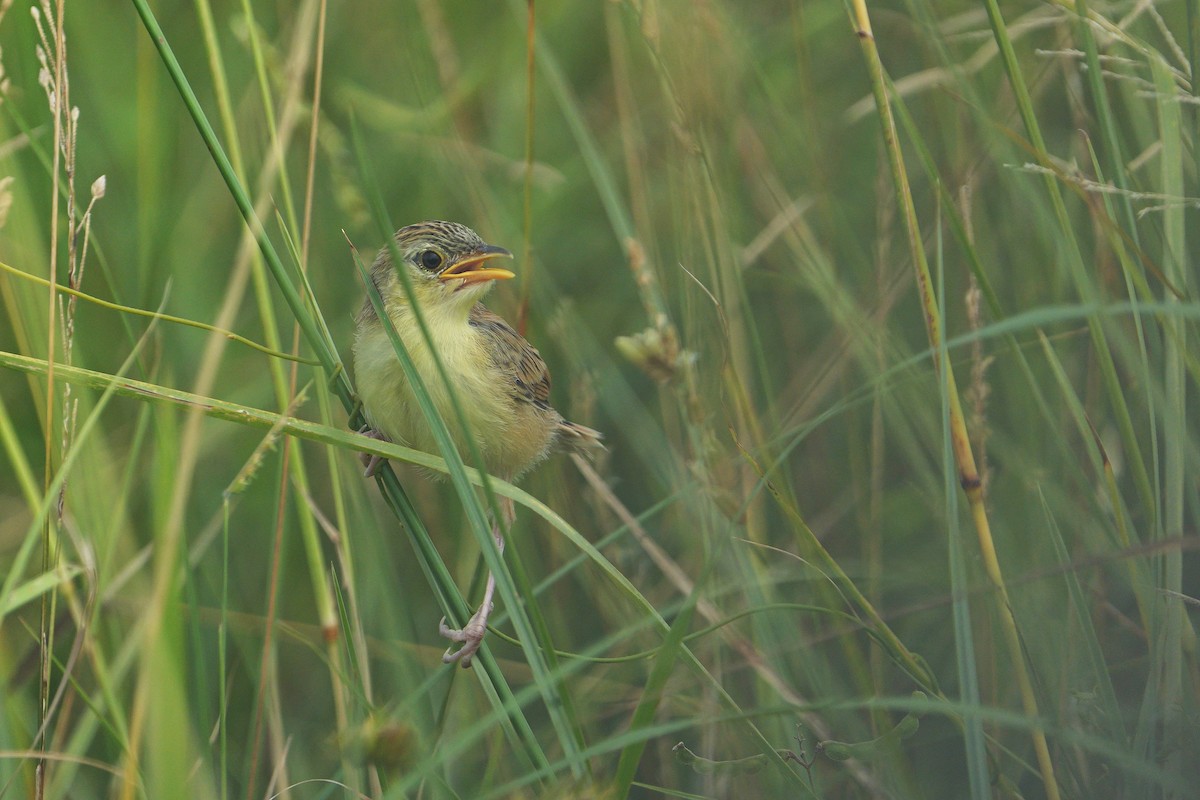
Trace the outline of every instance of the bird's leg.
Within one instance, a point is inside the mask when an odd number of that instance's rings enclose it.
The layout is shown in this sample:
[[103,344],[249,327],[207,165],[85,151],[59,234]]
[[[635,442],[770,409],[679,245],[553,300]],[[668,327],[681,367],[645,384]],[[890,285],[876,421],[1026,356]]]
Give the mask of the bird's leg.
[[[360,462],[364,465],[364,477],[369,478],[374,476],[379,467],[386,459],[377,455],[366,453],[359,453]],[[365,425],[357,431],[359,433],[373,439],[381,441],[388,441],[386,437],[379,431],[367,425]]]
[[[494,572],[489,571],[483,603],[462,629],[451,629],[443,616],[438,629],[442,636],[454,642],[461,643],[461,647],[456,652],[452,644],[441,657],[445,664],[460,662],[463,668],[469,668],[474,655],[479,648],[486,633],[487,622],[494,605],[493,600],[496,584]],[[496,535],[497,548],[502,554],[504,545],[503,537]]]
[[[486,633],[487,622],[494,605],[493,600],[496,587],[495,573],[489,570],[483,601],[479,608],[462,629],[451,629],[443,616],[439,626],[440,635],[462,645],[456,652],[452,644],[442,656],[443,662],[447,664],[458,662],[465,668],[469,668],[474,655],[478,650]],[[510,528],[515,516],[515,510],[511,499],[501,496],[498,500],[506,526]],[[502,527],[493,519],[492,532],[499,555],[503,555],[505,544]]]

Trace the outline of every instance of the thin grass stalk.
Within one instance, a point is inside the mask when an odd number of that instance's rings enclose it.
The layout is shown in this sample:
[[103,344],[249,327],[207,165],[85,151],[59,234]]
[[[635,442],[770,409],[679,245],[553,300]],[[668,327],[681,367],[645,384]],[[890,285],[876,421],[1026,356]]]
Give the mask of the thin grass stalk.
[[[634,240],[635,233],[630,217],[624,206],[615,180],[607,167],[606,159],[602,157],[600,147],[590,130],[578,104],[571,95],[570,87],[556,57],[538,33],[535,37],[536,58],[549,90],[556,100],[575,141],[581,152],[581,157],[594,184],[611,227],[618,240],[627,245]],[[520,0],[510,0],[510,4],[516,14],[521,12]]]
[[[1157,344],[1161,348],[1161,341],[1148,341],[1156,329],[1146,325],[1143,304],[1154,301],[1154,295],[1146,279],[1143,263],[1139,263],[1131,252],[1122,231],[1113,230],[1115,222],[1106,226],[1110,246],[1120,265],[1132,311],[1137,350],[1134,362],[1145,397],[1145,408],[1154,409],[1155,377],[1152,373],[1150,350]],[[1147,580],[1149,573],[1141,560],[1130,560],[1128,565],[1131,578],[1130,587],[1135,596],[1142,624],[1148,629],[1154,601],[1150,598],[1154,581]],[[1123,514],[1124,501],[1114,496],[1112,507],[1122,548],[1130,546],[1130,528],[1140,542],[1136,525],[1131,518],[1128,529]],[[1151,413],[1147,415],[1151,453],[1157,471],[1159,442],[1157,414]],[[1107,174],[1089,138],[1087,145],[1098,182],[1105,182]],[[1096,435],[1088,437],[1081,424],[1080,428],[1085,441],[1092,440],[1106,467],[1111,471],[1111,466],[1100,437]],[[1106,193],[1103,198],[1103,223],[1115,216],[1112,196]],[[1151,535],[1155,534],[1154,520],[1147,520]]]
[[[866,567],[866,590],[864,594],[873,605],[879,605],[883,598],[884,556],[883,513],[885,454],[887,445],[885,437],[884,418],[885,386],[880,382],[872,390],[867,452],[868,456],[866,487],[867,499],[860,517],[863,533],[862,554]],[[887,288],[887,266],[890,262],[890,246],[895,217],[895,204],[884,199],[890,197],[880,184],[883,179],[883,171],[877,171],[876,227],[880,234],[872,253],[875,263],[875,291],[877,296],[885,296]],[[884,653],[873,648],[869,653],[874,693],[880,694],[886,685]],[[883,336],[875,337],[873,372],[881,375],[888,368]],[[886,714],[875,713],[872,720],[872,732],[877,736],[894,723]]]
[[[1189,76],[1191,83],[1191,98],[1200,97],[1200,0],[1185,0],[1188,34]],[[1200,111],[1193,107],[1189,111],[1190,140],[1193,144],[1192,151],[1192,163],[1191,174],[1196,175],[1200,170],[1200,151],[1194,145],[1200,138]]]
[[[306,2],[301,7],[284,76],[288,81],[281,105],[281,120],[277,122],[257,24],[248,0],[244,0],[243,11],[246,17],[262,103],[272,149],[268,164],[277,165],[288,223],[282,226],[285,232],[299,229],[285,159],[286,145],[298,121],[302,79],[311,56],[309,45],[318,22],[318,2]],[[325,575],[324,558],[319,541],[319,533],[308,499],[311,495],[303,451],[293,450],[289,439],[284,442],[282,458],[285,467],[278,490],[282,499],[287,497],[290,482],[297,485],[293,498],[319,620],[326,633],[326,641],[335,660],[338,652],[335,646],[337,623],[336,607]],[[277,342],[275,315],[260,263],[254,260],[254,275],[260,312],[268,341]],[[294,401],[297,372],[295,364],[287,375],[276,361],[270,364],[278,402],[283,409]],[[340,697],[344,694],[339,669],[330,669],[333,696]],[[264,698],[268,672],[260,672],[259,703]],[[252,792],[258,751],[256,746],[253,752],[250,785]],[[300,253],[293,252],[294,261],[299,264],[303,282],[304,260]],[[300,330],[294,325],[292,351],[298,349]],[[263,666],[276,663],[273,657],[269,659],[264,643]],[[280,762],[280,737],[276,736],[276,763]],[[327,333],[314,303],[313,308],[323,333]],[[272,585],[269,606],[274,606],[274,589]],[[283,512],[277,517],[277,524],[282,524]]]
[[[73,688],[95,713],[80,716],[65,745],[55,748],[59,752],[76,754],[84,752],[95,739],[97,732],[103,727],[106,736],[120,748],[126,747],[129,739],[125,711],[114,687],[122,684],[121,668],[109,660],[97,638],[94,634],[87,640],[86,655],[98,689],[89,695],[81,686],[81,682],[74,682]],[[75,774],[82,765],[74,761],[67,761],[55,770],[56,784],[63,787],[75,787]],[[134,481],[136,460],[131,458],[114,495],[119,498],[126,498]],[[149,414],[141,414],[132,439],[133,446],[130,452],[138,452],[149,427]],[[125,519],[123,501],[113,505],[111,529],[123,529]],[[131,364],[142,364],[143,337],[133,341]],[[103,573],[103,563],[88,565],[88,574],[95,576]],[[86,560],[88,552],[86,548],[77,546],[76,551]],[[93,607],[101,607],[105,599],[101,597],[99,606],[93,602]],[[144,341],[150,341],[150,337],[144,334]]]
[[516,330],[524,336],[526,330],[535,261],[532,256],[534,150],[535,138],[535,81],[536,25],[535,0],[527,0],[526,43],[526,96],[525,142],[523,186],[523,226],[524,242],[522,262],[523,266]]
[[[52,285],[48,296],[47,317],[47,390],[44,413],[44,489],[49,485],[53,464],[52,444],[54,389],[54,371],[57,336],[56,325],[57,297],[57,272],[60,180],[63,144],[63,116],[60,110],[65,99],[59,94],[52,96],[51,110],[53,118],[52,191],[51,195],[49,280]],[[64,83],[65,63],[64,0],[57,0],[56,10],[49,22],[54,38],[53,52],[47,55],[53,59],[54,85],[60,90]],[[45,533],[44,561],[48,561],[50,534],[48,527]],[[35,20],[39,19],[38,6],[33,7]],[[44,7],[49,11],[49,2]],[[38,795],[42,791],[39,784]]]
[[[1110,236],[1112,246],[1122,267],[1126,282],[1138,347],[1136,367],[1145,391],[1147,408],[1153,409],[1161,403],[1167,416],[1170,412],[1169,390],[1157,395],[1156,388],[1160,386],[1152,372],[1152,363],[1146,340],[1156,330],[1143,324],[1150,307],[1157,307],[1163,320],[1163,335],[1158,341],[1163,350],[1167,350],[1167,340],[1173,337],[1177,344],[1186,334],[1187,317],[1178,313],[1186,296],[1187,274],[1178,272],[1178,259],[1170,258],[1173,251],[1170,241],[1183,233],[1178,230],[1165,235],[1168,266],[1160,275],[1167,286],[1164,303],[1156,303],[1139,265],[1131,263],[1124,240],[1116,236]],[[1150,630],[1158,602],[1156,586],[1145,560],[1131,559],[1128,563],[1131,580],[1130,586],[1136,599],[1142,624]],[[1132,520],[1127,523],[1123,501],[1117,493],[1111,464],[1100,437],[1087,422],[1105,471],[1119,547],[1130,548],[1132,539],[1130,531]],[[1163,151],[1164,187],[1174,185],[1177,196],[1164,189],[1163,197],[1182,196],[1182,159],[1164,144]],[[1196,653],[1197,635],[1186,615],[1182,621],[1182,648],[1189,653]],[[1198,374],[1194,359],[1189,361],[1189,348],[1175,346],[1171,352],[1181,359],[1180,369],[1191,369],[1194,377]],[[1157,465],[1158,441],[1158,417],[1151,412],[1148,419],[1152,451]],[[1182,469],[1182,459],[1178,459],[1173,467],[1164,469],[1164,480],[1171,480],[1174,473],[1170,469]],[[1093,164],[1101,181],[1104,175],[1093,152]],[[1165,73],[1169,69],[1159,61],[1152,61]],[[1183,437],[1171,437],[1172,446],[1183,441]],[[1158,92],[1165,98],[1170,96],[1165,87]],[[1152,535],[1170,535],[1164,531],[1152,531]],[[1173,170],[1164,164],[1169,160],[1176,166]],[[1164,143],[1171,140],[1165,132],[1162,136]],[[1106,194],[1104,200],[1107,208],[1111,200]],[[1137,299],[1140,294],[1148,298],[1142,302]]]
[[[269,176],[279,173],[286,185],[287,181],[283,158],[284,141],[289,138],[296,122],[300,79],[306,54],[306,43],[315,23],[314,2],[302,7],[308,12],[301,15],[288,64],[293,67],[289,74],[295,75],[283,106],[284,112],[282,125],[276,126],[264,70],[259,69],[258,75],[267,117],[271,124],[271,140],[274,145],[262,175],[263,195],[265,201]],[[319,617],[325,626],[334,619],[333,604],[325,578],[316,527],[305,501],[300,498],[310,495],[301,453],[290,453],[290,441],[285,441],[285,461],[296,465],[289,473],[298,484],[300,497],[296,499],[301,535],[312,577]],[[230,113],[222,63],[215,33],[211,28],[211,15],[202,4],[201,22],[207,21],[205,40],[218,89],[218,98],[225,101],[221,106],[227,136],[234,146],[235,155],[239,153],[236,125]],[[266,280],[262,273],[261,262],[256,259],[239,260],[240,264],[250,263],[266,338],[278,349],[279,345],[274,313]],[[269,366],[280,407],[285,408],[292,402],[287,379],[277,362],[270,362]],[[223,311],[232,311],[240,300],[245,273],[239,269],[234,275]],[[209,347],[202,362],[200,386],[202,392],[213,374],[211,370],[219,357],[219,348]],[[195,443],[199,434],[198,417],[192,416],[184,439]],[[257,27],[251,18],[248,24],[257,47]],[[254,773],[258,750],[253,747],[251,772]],[[333,671],[331,678],[338,693],[338,673]],[[280,491],[286,496],[287,483],[281,485]],[[259,697],[265,697],[264,687],[260,686]],[[259,679],[265,681],[268,675],[264,671]],[[244,183],[244,175],[239,168],[238,173]],[[285,193],[289,199],[291,194],[285,185]],[[264,664],[273,664],[274,660],[265,660]]]
[[[257,775],[261,746],[264,708],[268,695],[274,702],[275,696],[274,688],[278,685],[277,662],[275,655],[275,631],[279,590],[279,578],[283,544],[284,521],[286,517],[288,456],[291,452],[288,438],[285,442],[285,449],[279,465],[279,488],[277,492],[269,571],[266,586],[266,607],[264,614],[263,634],[252,730],[249,742],[249,772],[246,784],[246,800],[253,800],[258,791]],[[287,767],[277,752],[275,762],[281,770]]]
[[[246,26],[246,33],[254,65],[256,80],[259,89],[260,99],[267,130],[267,140],[273,150],[271,156],[281,164],[286,163],[286,152],[275,115],[274,100],[271,94],[271,82],[268,75],[257,23],[250,0],[242,0],[242,10]],[[287,177],[287,170],[283,168],[279,184],[283,199],[284,212],[291,230],[299,230],[290,181]],[[298,33],[311,28],[313,21],[304,19],[313,13],[316,5],[312,2],[306,2],[301,7],[300,17],[302,21],[296,25]]]
[[573,751],[565,749],[574,780],[591,779],[593,775],[590,762],[578,755],[587,745],[587,731],[579,714],[577,704],[565,679],[572,673],[559,659],[559,651],[552,647],[552,633],[536,594],[534,585],[530,579],[517,548],[513,547],[508,557],[513,581],[528,614],[539,643],[543,643],[542,650],[545,659],[547,674],[554,682],[555,695],[562,704],[561,716],[568,727],[579,750]]
[[[656,240],[646,181],[647,173],[645,136],[641,126],[641,117],[632,87],[627,38],[624,31],[622,18],[623,8],[615,4],[605,4],[604,9],[615,103],[625,164],[625,180],[629,188],[629,223],[632,227],[628,235],[637,237],[622,242],[630,269],[649,320],[666,335],[667,308],[653,271],[647,267],[656,260],[652,249]],[[674,336],[673,327],[669,335]]]
[[[1117,697],[1105,660],[1099,637],[1090,616],[1090,603],[1075,571],[1071,569],[1071,557],[1065,541],[1043,493],[1038,489],[1048,532],[1056,555],[1063,567],[1062,574],[1075,610],[1083,636],[1084,649],[1092,680],[1097,688],[1104,724],[1113,744],[1119,746],[1127,744],[1128,736],[1125,730]],[[1051,348],[1048,341],[1042,334],[1042,344],[1047,351]]]
[[[51,280],[56,278],[58,251],[59,191],[65,201],[68,279],[73,285],[78,279],[76,213],[75,174],[77,110],[71,106],[68,73],[63,0],[52,10],[49,0],[41,0],[41,11],[45,16],[44,22],[36,5],[32,10],[40,39],[39,60],[45,71],[47,57],[53,59],[53,79],[46,70],[39,78],[47,94],[53,121],[54,166],[52,176],[50,266]],[[54,702],[50,701],[50,688],[59,594],[56,587],[41,597],[39,628],[41,655],[39,681],[39,730],[36,740],[38,749],[44,754],[49,748],[49,728],[51,717],[69,678],[63,674]],[[53,372],[56,339],[62,327],[62,360],[69,364],[74,327],[74,299],[70,301],[67,309],[62,309],[62,297],[51,291],[48,296],[47,339],[49,370],[46,397],[43,486],[47,486],[53,469],[53,447],[51,438],[54,428],[52,408],[56,393]],[[47,518],[43,532],[42,563],[44,573],[61,564],[62,546],[58,531],[62,528],[67,481],[59,482],[55,521]],[[64,458],[70,447],[77,403],[72,404],[70,387],[64,384],[62,394],[62,413],[59,457]],[[42,760],[35,765],[34,796],[42,798],[49,782],[49,762]],[[57,306],[62,317],[57,321],[53,312]],[[50,25],[50,37],[46,34],[45,24]],[[63,587],[68,593],[71,588],[68,583]]]
[[300,263],[302,273],[307,272],[309,260],[309,247],[312,228],[312,211],[315,182],[318,135],[322,104],[322,85],[324,73],[324,55],[326,35],[327,0],[318,0],[318,17],[315,44],[314,42],[315,60],[313,68],[313,91],[310,105],[309,134],[302,230]]
[[3,448],[12,471],[12,475],[20,489],[27,506],[33,508],[40,502],[40,491],[34,476],[34,471],[20,445],[20,440],[3,396],[0,396],[0,444]]
[[[681,646],[690,625],[699,595],[699,587],[706,583],[715,562],[710,557],[705,564],[705,574],[694,584],[693,589],[685,598],[682,607],[675,618],[667,635],[656,654],[642,694],[630,720],[628,731],[632,734],[650,725],[661,703],[665,686],[671,675]],[[646,738],[631,743],[621,750],[613,780],[613,787],[616,798],[626,798],[630,792],[637,769],[647,744]]]
[[[48,369],[44,413],[44,449],[43,496],[48,496],[53,475],[53,443],[55,387],[56,319],[57,295],[52,287],[48,297],[46,340]],[[52,635],[55,593],[41,597],[39,628],[41,655],[39,685],[39,726],[43,731],[48,723],[49,685],[53,642]],[[58,231],[61,152],[63,138],[61,106],[63,100],[59,97],[57,106],[52,103],[53,127],[53,147],[49,277],[52,284],[57,285]],[[64,21],[64,0],[58,0],[56,13],[50,22],[55,39],[54,51],[52,55],[56,87],[62,87],[65,68]],[[54,545],[53,523],[47,515],[42,534],[42,572],[48,572],[58,550]],[[42,759],[35,765],[34,796],[39,800],[44,796],[48,763]],[[46,739],[42,734],[37,746],[44,755],[46,749]],[[36,18],[37,6],[33,10]]]
[[[163,137],[166,104],[169,100],[157,63],[156,53],[151,42],[134,37],[134,83],[132,90],[136,111],[132,120],[138,148],[134,182],[130,188],[136,197],[136,225],[139,232],[154,231],[166,222],[162,210],[169,205],[163,167],[172,161]],[[134,301],[147,304],[151,296],[149,289],[156,286],[159,278],[155,271],[162,266],[155,253],[156,238],[149,235],[140,235],[137,247],[133,252]],[[109,286],[119,285],[117,280],[109,280]]]
[[[308,271],[319,130],[322,105],[322,89],[328,3],[324,0],[318,0],[318,16],[316,33],[308,149],[299,263],[301,276],[306,275]],[[336,465],[339,451],[327,446],[325,452],[339,534],[334,540],[334,546],[341,552],[339,562],[348,599],[348,622],[343,629],[347,634],[346,646],[364,649],[349,525],[347,524],[339,469]],[[338,618],[336,614],[325,627],[326,653],[334,686],[331,697],[338,736],[345,741],[349,734],[348,705],[354,693],[344,682],[343,675],[348,674],[338,636]],[[357,660],[359,689],[368,704],[373,700],[368,660],[365,655]],[[341,760],[343,775],[353,788],[357,788],[356,772],[347,752],[343,749]],[[320,417],[327,425],[333,423],[327,393],[317,392]],[[294,355],[299,353],[301,329],[294,324],[292,351]],[[294,365],[290,374],[289,396],[294,396],[297,372]],[[325,573],[321,568],[323,596],[332,596],[332,588],[324,579]],[[308,505],[312,502],[307,496],[303,499]]]
[[[336,642],[339,636],[338,616],[331,589],[326,576],[325,557],[320,544],[320,532],[311,503],[312,492],[307,464],[302,448],[293,449],[290,439],[284,441],[283,456],[284,464],[291,466],[282,473],[278,491],[286,496],[289,484],[295,484],[292,502],[296,509],[301,542],[303,546],[318,617],[324,633],[332,665],[336,664],[337,649]],[[298,364],[293,360],[280,402],[292,404],[303,401],[301,395],[297,395]],[[338,697],[348,691],[342,684],[342,672],[331,665],[330,676],[334,696]],[[293,352],[299,352],[299,326],[294,329],[292,346]],[[343,545],[348,546],[349,533],[344,530],[341,539]],[[283,406],[289,414],[292,406]]]
[[1107,171],[1120,191],[1116,195],[1116,202],[1120,208],[1125,233],[1129,236],[1134,247],[1138,247],[1139,237],[1134,213],[1129,195],[1129,180],[1126,168],[1126,158],[1114,112],[1108,98],[1096,40],[1091,22],[1087,0],[1074,0],[1073,4],[1077,15],[1075,36],[1082,41],[1086,66],[1085,74],[1095,108],[1096,119],[1100,124],[1101,138]]
[[[1187,345],[1187,333],[1180,318],[1169,316],[1163,322],[1165,328],[1163,432],[1163,536],[1173,538],[1183,536],[1186,491],[1187,399],[1183,351]],[[1151,648],[1162,650],[1157,660],[1163,672],[1160,703],[1167,732],[1174,731],[1184,724],[1178,716],[1184,706],[1183,679],[1185,611],[1183,603],[1183,559],[1180,549],[1173,548],[1163,554],[1160,590],[1162,594],[1162,635],[1153,637]],[[1157,59],[1151,62],[1157,97],[1159,131],[1163,148],[1161,163],[1162,192],[1168,196],[1184,197],[1182,115],[1173,78],[1163,63]],[[1169,281],[1188,297],[1188,277],[1184,209],[1181,204],[1173,204],[1163,212],[1163,269]],[[1167,761],[1173,771],[1183,774],[1183,752],[1173,747]],[[1165,303],[1178,306],[1181,299],[1172,292],[1166,292]]]
[[[45,543],[45,536],[36,533],[45,530],[50,523],[52,502],[57,509],[58,498],[83,450],[83,445],[96,429],[108,403],[115,394],[124,374],[136,360],[148,336],[144,336],[135,346],[120,367],[117,375],[110,376],[110,380],[95,387],[103,390],[86,419],[78,428],[74,446],[62,454],[62,460],[37,504],[33,506],[33,517],[20,549],[0,590],[0,610],[4,609],[13,593],[15,581],[25,570],[24,562],[31,558],[34,542]],[[51,717],[69,683],[69,679],[65,674],[54,701],[50,702],[48,675],[43,671],[39,686],[39,726],[32,742],[37,755],[33,785],[35,796],[44,797],[49,781],[47,754],[48,733]],[[53,656],[45,650],[53,642],[42,627],[39,670],[46,670],[40,662],[53,662]],[[60,584],[56,582],[51,590],[41,594],[43,621],[47,614],[54,614],[55,603],[48,603],[47,595],[56,595]],[[42,365],[40,372],[48,377],[55,366],[54,361],[33,359]],[[57,370],[62,378],[62,371],[75,368],[59,363]],[[43,568],[42,574],[50,574],[49,569]],[[53,631],[53,617],[49,629]]]
[[[1043,174],[1043,182],[1062,235],[1061,240],[1066,246],[1067,266],[1081,299],[1087,302],[1095,301],[1095,288],[1088,282],[1081,252],[1072,227],[1057,179],[1053,161],[1050,157],[1004,20],[995,0],[984,0],[988,17],[1021,118],[1038,163],[1047,170]],[[1156,484],[1152,483],[1142,452],[1141,442],[1136,433],[1109,345],[1098,320],[1089,317],[1088,327],[1107,395],[1113,409],[1144,512],[1154,527],[1161,524],[1157,504]]]
[[229,86],[212,11],[210,0],[194,0],[204,43],[204,49],[208,57],[209,70],[213,78],[211,86],[217,106],[217,117],[222,123],[230,160],[235,174],[245,177],[245,172],[240,143],[235,124],[236,119],[230,97]]
[[219,788],[221,800],[227,800],[229,794],[228,741],[228,687],[227,680],[228,658],[227,653],[230,561],[229,556],[230,496],[228,490],[223,497],[222,556],[222,571],[220,619],[217,632],[218,654],[218,683],[219,687],[218,708],[219,719],[218,748],[218,760],[220,767],[220,777]]
[[[961,702],[971,706],[981,705],[976,651],[970,613],[970,583],[960,524],[958,495],[956,489],[956,460],[953,421],[949,411],[952,406],[948,396],[953,389],[951,371],[942,371],[939,385],[941,393],[943,495],[945,499],[948,534],[947,553],[951,586],[955,652]],[[962,720],[968,781],[973,800],[986,800],[990,795],[989,769],[985,735],[981,721],[976,715],[969,715]],[[937,244],[937,296],[941,318],[945,315],[944,263],[940,220],[939,216]],[[938,357],[945,364],[951,363],[944,341]]]
[[[1154,403],[1152,396],[1154,377],[1151,373],[1151,361],[1147,351],[1147,331],[1142,315],[1135,310],[1140,290],[1147,300],[1153,297],[1147,285],[1141,264],[1132,263],[1128,256],[1128,250],[1140,251],[1139,235],[1130,197],[1125,155],[1112,109],[1107,96],[1095,37],[1086,0],[1076,0],[1075,9],[1078,16],[1076,35],[1083,42],[1087,69],[1086,74],[1101,131],[1102,152],[1106,155],[1103,172],[1097,167],[1097,177],[1103,179],[1108,174],[1120,191],[1103,197],[1104,208],[1119,206],[1124,227],[1120,235],[1110,234],[1125,280],[1130,301],[1135,304],[1134,325],[1139,353],[1134,367],[1138,370],[1146,397],[1148,434],[1147,438],[1158,483],[1157,468],[1159,461],[1159,418],[1153,411]],[[1146,591],[1150,584],[1135,583],[1133,587],[1144,625],[1148,621]],[[1152,71],[1157,78],[1161,64],[1156,56],[1147,54]],[[1167,96],[1173,96],[1176,88],[1168,76]],[[1165,182],[1162,188],[1164,195],[1171,196]],[[1169,146],[1164,129],[1164,150]],[[1177,292],[1181,287],[1176,283],[1169,281]],[[1092,152],[1093,162],[1099,162],[1097,155]],[[1130,569],[1136,571],[1137,565],[1131,562]],[[1124,246],[1127,236],[1130,247]],[[1165,173],[1167,159],[1163,157]],[[1169,479],[1169,469],[1163,479]],[[1160,99],[1160,109],[1164,101]]]
[[1038,703],[1022,650],[1020,636],[995,548],[983,496],[982,483],[978,473],[951,362],[942,359],[943,333],[938,301],[935,297],[894,119],[892,114],[882,65],[864,0],[853,0],[854,23],[868,67],[898,202],[902,210],[931,348],[935,351],[934,367],[944,374],[951,437],[959,481],[966,495],[988,577],[997,593],[1001,626],[1018,684],[1024,710],[1030,719],[1032,740],[1048,800],[1056,800],[1060,797],[1044,729],[1038,720]]
[[[1082,400],[1071,385],[1068,375],[1045,333],[1039,329],[1038,336],[1046,360],[1058,385],[1067,409],[1074,420],[1081,439],[1091,445],[1087,452],[1093,455],[1094,465],[1098,473],[1103,474],[1109,494],[1114,522],[1113,539],[1110,543],[1115,549],[1128,550],[1133,546],[1125,521],[1125,512],[1119,492],[1116,486],[1111,463],[1101,437],[1088,418]],[[1129,586],[1138,607],[1141,622],[1146,628],[1150,627],[1154,601],[1150,596],[1153,581],[1145,562],[1139,559],[1128,559]]]

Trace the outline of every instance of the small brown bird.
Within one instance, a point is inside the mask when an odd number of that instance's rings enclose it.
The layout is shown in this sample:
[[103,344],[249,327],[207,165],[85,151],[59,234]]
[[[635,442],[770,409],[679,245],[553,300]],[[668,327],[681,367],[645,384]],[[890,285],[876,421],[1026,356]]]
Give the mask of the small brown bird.
[[[370,274],[390,318],[463,459],[470,462],[466,436],[472,436],[488,472],[511,483],[555,450],[565,448],[586,452],[604,448],[598,431],[567,421],[549,404],[550,375],[538,351],[503,320],[477,301],[498,281],[515,277],[511,271],[487,265],[495,259],[513,257],[508,250],[485,243],[472,229],[454,222],[428,221],[401,228],[394,237],[401,264],[394,264],[389,247],[379,251]],[[354,354],[355,368],[368,434],[430,452],[438,447],[409,385],[384,327],[368,297],[358,315]],[[495,590],[495,576],[489,574],[482,605],[462,630],[450,629],[442,619],[440,633],[462,647],[445,651],[443,662],[469,665],[484,636]],[[421,308],[433,345],[447,373],[449,387],[437,370],[434,355],[420,329],[397,268],[408,270],[413,300]],[[451,403],[451,391],[457,396],[467,422],[466,429],[459,425]],[[510,499],[500,498],[502,515],[509,526],[516,516]],[[501,553],[505,543],[495,519],[492,532]],[[367,475],[373,474],[379,459],[369,459]]]

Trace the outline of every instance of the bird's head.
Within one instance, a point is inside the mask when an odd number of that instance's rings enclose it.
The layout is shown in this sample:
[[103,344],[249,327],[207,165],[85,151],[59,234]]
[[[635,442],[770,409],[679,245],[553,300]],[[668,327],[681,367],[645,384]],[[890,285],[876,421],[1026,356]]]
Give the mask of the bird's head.
[[372,268],[372,278],[385,300],[407,302],[407,296],[397,269],[406,270],[419,303],[424,307],[446,305],[468,308],[491,288],[493,281],[514,278],[514,272],[489,265],[494,259],[513,257],[508,250],[485,243],[473,230],[461,224],[442,221],[427,221],[401,228],[394,236],[396,249],[402,264],[394,265],[391,247],[381,250]]

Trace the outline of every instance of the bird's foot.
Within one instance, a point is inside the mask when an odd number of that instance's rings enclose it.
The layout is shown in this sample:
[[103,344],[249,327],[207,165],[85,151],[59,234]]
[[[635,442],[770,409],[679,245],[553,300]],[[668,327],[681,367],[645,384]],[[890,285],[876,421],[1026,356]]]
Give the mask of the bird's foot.
[[[479,649],[486,632],[488,619],[493,608],[493,600],[496,589],[496,578],[494,572],[489,571],[484,593],[483,601],[478,610],[468,621],[464,628],[458,630],[449,628],[444,617],[440,621],[439,629],[442,636],[462,645],[456,652],[452,644],[443,655],[442,659],[445,664],[460,662],[464,668],[469,668],[474,655]],[[493,519],[492,533],[499,553],[502,557],[505,542],[500,528]],[[502,505],[507,521],[511,524],[513,517],[512,501],[507,498],[501,498]]]
[[444,616],[439,625],[440,636],[462,644],[456,651],[452,644],[442,656],[443,663],[449,664],[459,662],[463,668],[469,668],[473,657],[480,647],[487,630],[487,621],[492,609],[492,603],[485,602],[462,629],[453,629],[448,626]]
[[[386,459],[380,456],[368,453],[359,453],[360,462],[364,465],[364,477],[369,478],[373,477],[376,473],[379,467]],[[367,425],[365,425],[357,431],[359,433],[373,439],[381,441],[388,441],[386,437],[379,431]]]

